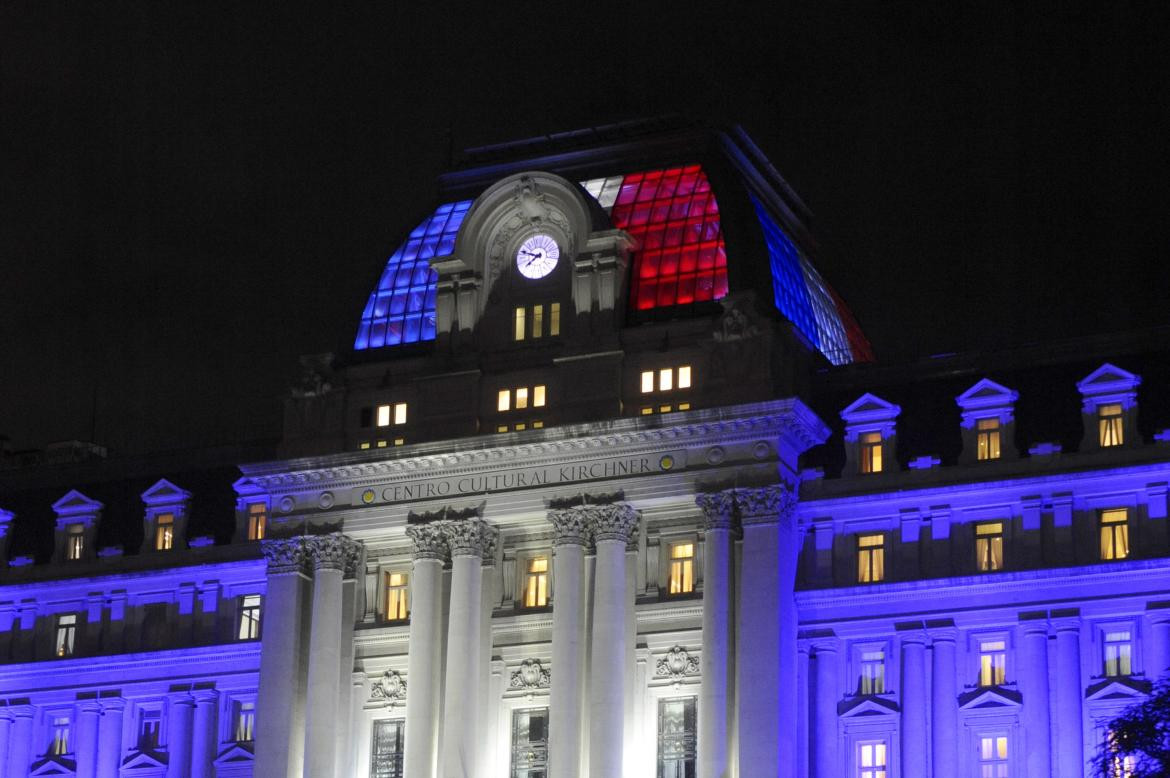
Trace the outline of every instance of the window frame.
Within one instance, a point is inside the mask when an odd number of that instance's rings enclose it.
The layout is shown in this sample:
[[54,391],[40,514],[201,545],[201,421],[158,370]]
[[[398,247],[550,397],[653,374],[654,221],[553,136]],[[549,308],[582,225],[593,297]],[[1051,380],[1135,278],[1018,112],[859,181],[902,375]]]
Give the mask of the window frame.
[[[379,595],[379,618],[383,623],[398,625],[410,623],[411,608],[411,572],[408,568],[398,567],[388,567],[381,570],[381,580],[382,586]],[[400,617],[390,618],[391,590],[401,593],[400,605],[404,615]],[[391,586],[391,576],[402,576],[402,583]]]
[[1119,402],[1105,402],[1096,405],[1094,414],[1097,421],[1097,440],[1099,448],[1111,448],[1123,446],[1125,442],[1125,435],[1124,426],[1125,412],[1124,403]]
[[[886,580],[886,566],[885,559],[886,533],[882,531],[876,532],[857,532],[855,536],[855,575],[857,584],[872,584],[881,583]],[[875,552],[880,561],[878,566],[879,570],[877,577],[873,576]],[[869,578],[863,577],[863,559],[869,559],[865,567],[868,572]],[[869,545],[864,544],[864,540],[877,538],[880,542]]]
[[[404,717],[398,716],[383,716],[371,720],[369,747],[370,764],[369,775],[373,778],[379,778],[384,775],[393,778],[402,778],[405,774],[405,732],[406,722]],[[392,725],[396,731],[396,743],[400,745],[396,752],[383,755],[377,752],[379,727],[386,724]],[[378,756],[385,756],[397,759],[397,764],[391,764],[386,772],[376,772],[379,768],[377,762]]]
[[[548,746],[549,742],[548,736],[549,730],[550,709],[547,704],[543,706],[537,705],[510,708],[508,735],[509,750],[508,771],[509,778],[527,778],[528,771],[542,769],[531,766],[523,770],[516,762],[522,747],[517,742],[517,720],[519,715],[528,714],[530,723],[532,718],[532,712],[544,711],[544,740],[533,741],[530,737],[526,744],[531,748],[535,743],[539,754],[541,750],[539,745],[543,743],[543,770],[541,774],[547,775],[549,754]],[[532,730],[529,723],[529,732]]]
[[[538,611],[547,609],[551,606],[552,588],[552,555],[549,551],[535,550],[519,556],[517,560],[517,568],[519,575],[518,597],[516,601],[518,610],[525,611]],[[535,598],[540,599],[541,592],[540,588],[543,584],[543,601],[532,605],[528,605],[530,581],[536,582]],[[541,571],[530,570],[530,565],[539,560],[543,560],[545,569]]]
[[[1003,443],[1002,436],[1004,425],[998,416],[986,416],[975,419],[976,449],[976,461],[995,461],[1002,458]],[[994,427],[984,427],[984,423],[993,423]]]
[[[975,681],[974,688],[983,689],[990,689],[1009,685],[1011,681],[1008,671],[1012,663],[1012,652],[1014,648],[1008,633],[1002,631],[980,633],[971,635],[971,655],[975,661]],[[988,664],[988,671],[991,683],[984,683],[984,656],[993,657],[1000,653],[1003,658],[1003,664],[1000,682],[995,682],[997,675],[993,658]],[[998,649],[994,648],[995,643],[1001,644],[1002,648]]]
[[884,437],[881,431],[860,431],[857,438],[858,454],[858,465],[859,473],[863,475],[874,475],[882,473],[884,468]]
[[[973,529],[974,534],[975,566],[976,571],[980,573],[1000,572],[1006,569],[1006,552],[1007,520],[996,519],[975,522]],[[995,566],[994,559],[996,555],[996,540],[998,540],[998,567]],[[998,527],[998,532],[980,532],[990,527]],[[985,566],[985,560],[991,564]],[[986,543],[986,550],[982,547]]]
[[[236,641],[241,642],[257,641],[262,638],[263,608],[264,599],[262,595],[253,593],[239,595],[237,608]],[[248,635],[244,635],[246,626]],[[255,602],[249,602],[254,598]]]
[[[697,771],[698,761],[698,735],[699,701],[697,695],[675,695],[656,697],[655,760],[657,778],[662,778],[666,775],[665,768],[664,745],[669,737],[682,743],[682,756],[676,760],[683,762],[684,772],[688,761]],[[682,733],[667,735],[663,732],[664,709],[667,704],[683,702],[683,717],[684,727]],[[688,713],[685,706],[689,703],[691,707],[689,715],[693,727],[690,731],[686,728]]]
[[[854,766],[853,775],[857,778],[891,778],[891,746],[889,738],[881,737],[860,737],[853,741],[852,759]],[[865,765],[864,748],[875,748],[874,757],[875,763],[880,748],[882,764]]]
[[[1120,561],[1131,558],[1132,551],[1130,534],[1130,509],[1126,507],[1100,508],[1097,513],[1098,535],[1098,548],[1100,561]],[[1119,557],[1116,553],[1116,546],[1119,535],[1125,546],[1125,553]],[[1107,520],[1108,514],[1124,513],[1123,520]],[[1109,555],[1106,554],[1106,541],[1107,527],[1109,538]]]
[[266,500],[246,502],[245,513],[245,528],[247,540],[252,541],[264,540],[266,534],[269,509]]
[[[54,657],[60,659],[71,658],[77,656],[77,645],[78,629],[80,625],[80,614],[76,612],[64,612],[55,615],[54,624]],[[62,652],[62,639],[63,635],[68,649]],[[73,621],[65,623],[66,618]]]
[[174,550],[177,518],[175,511],[164,510],[155,514],[152,521],[154,533],[153,544],[153,550],[157,552],[168,552]]
[[[666,578],[664,591],[666,596],[670,598],[690,597],[698,593],[699,577],[697,573],[698,552],[699,548],[697,540],[689,537],[664,541],[665,548]],[[689,547],[690,551],[689,557],[675,557],[675,548]],[[675,584],[675,572],[676,562],[679,568],[679,591],[673,591]],[[689,580],[689,588],[684,587]]]
[[[888,693],[890,689],[889,660],[890,651],[887,642],[855,644],[852,648],[851,656],[853,661],[853,677],[856,681],[853,692],[859,696],[883,695]],[[875,680],[868,676],[866,669],[875,665],[880,666],[880,677],[876,679],[877,683],[870,686],[867,692],[867,680]],[[881,653],[880,661],[866,657],[875,653]]]
[[82,522],[75,522],[67,525],[65,535],[65,559],[69,562],[83,561],[85,552],[85,535],[86,525]]
[[[1013,755],[1016,747],[1012,744],[1011,732],[1005,729],[992,729],[975,732],[974,737],[976,748],[976,766],[977,778],[982,778],[984,772],[983,768],[988,766],[995,767],[1002,767],[1003,771],[996,771],[999,775],[990,776],[990,778],[1008,778],[1012,775]],[[995,755],[989,759],[984,759],[983,752],[985,742],[991,740]],[[1000,740],[1004,741],[1004,753],[1002,757],[998,755],[998,746]]]

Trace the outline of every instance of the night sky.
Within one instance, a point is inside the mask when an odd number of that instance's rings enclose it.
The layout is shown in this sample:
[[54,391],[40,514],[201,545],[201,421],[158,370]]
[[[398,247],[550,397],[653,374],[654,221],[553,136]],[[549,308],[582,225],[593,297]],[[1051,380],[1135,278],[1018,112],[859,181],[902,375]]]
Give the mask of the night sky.
[[388,253],[434,203],[434,177],[445,167],[450,150],[664,113],[742,124],[812,209],[824,252],[818,267],[850,305],[883,361],[1167,324],[1169,218],[1167,21],[1159,3],[938,3],[776,2],[754,7],[579,3],[463,4],[386,2],[342,9],[334,5],[152,2],[0,4],[0,426],[18,449],[90,436],[125,453],[245,440],[277,434],[279,398],[297,374],[297,354],[343,349]]

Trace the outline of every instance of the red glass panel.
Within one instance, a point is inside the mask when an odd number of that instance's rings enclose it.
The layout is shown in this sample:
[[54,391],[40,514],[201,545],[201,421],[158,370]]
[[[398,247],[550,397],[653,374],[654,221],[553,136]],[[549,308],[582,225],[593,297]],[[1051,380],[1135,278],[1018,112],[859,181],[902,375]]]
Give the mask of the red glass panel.
[[698,164],[683,167],[637,173],[625,176],[611,215],[615,226],[628,232],[638,241],[632,276],[631,302],[638,310],[713,300],[726,295],[728,290],[725,248],[717,204],[706,175]]

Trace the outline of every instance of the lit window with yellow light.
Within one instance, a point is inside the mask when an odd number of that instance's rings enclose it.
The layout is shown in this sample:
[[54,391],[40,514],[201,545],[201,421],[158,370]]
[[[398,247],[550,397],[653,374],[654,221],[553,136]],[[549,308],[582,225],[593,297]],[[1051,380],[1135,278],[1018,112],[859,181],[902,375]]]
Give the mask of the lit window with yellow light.
[[860,469],[862,474],[872,474],[882,472],[883,463],[882,450],[882,438],[880,432],[862,433],[859,437],[860,461]]
[[538,385],[533,388],[533,407],[543,407],[545,403],[546,388],[545,385]]
[[1099,441],[1100,447],[1112,447],[1122,445],[1124,441],[1122,407],[1120,403],[1110,403],[1098,406],[1097,410]]
[[1004,684],[1006,680],[1006,643],[1002,640],[981,641],[979,651],[979,685],[983,687],[998,686]]
[[884,581],[884,535],[880,534],[859,535],[857,540],[858,574],[858,583],[874,583]]
[[533,305],[532,326],[532,337],[535,339],[543,337],[544,321],[544,305]]
[[511,409],[511,391],[508,389],[503,389],[498,392],[497,410],[500,412],[505,412]]
[[514,314],[514,341],[521,341],[525,339],[526,329],[526,310],[522,307],[516,307]]
[[885,741],[858,742],[857,749],[857,778],[889,778],[887,755],[888,749]]
[[377,407],[376,421],[377,427],[386,427],[392,425],[402,425],[406,423],[407,419],[407,403],[403,402],[381,405]]
[[1008,737],[1004,735],[980,736],[979,765],[979,778],[1007,778],[1011,775],[1008,754]]
[[170,513],[157,514],[155,521],[155,541],[154,546],[155,550],[162,551],[172,550],[174,541],[174,515]]
[[1101,559],[1106,561],[1124,559],[1129,556],[1128,519],[1128,512],[1126,508],[1105,510],[1101,512],[1100,523],[1100,551]]
[[999,459],[1001,451],[1001,426],[998,418],[985,418],[976,420],[977,448],[977,459],[981,461]]
[[523,593],[523,603],[525,608],[536,608],[546,606],[548,601],[548,558],[543,556],[529,558],[526,564],[525,581]]
[[975,528],[976,540],[977,569],[981,572],[990,572],[1002,570],[1004,566],[1003,551],[1003,544],[1004,526],[1002,522],[978,523]]
[[248,505],[248,521],[247,536],[249,540],[260,540],[264,539],[266,530],[267,509],[265,503],[252,503]]
[[860,659],[859,693],[863,695],[885,694],[885,652],[881,649],[872,649],[861,652]]
[[694,591],[694,542],[683,542],[670,545],[670,561],[668,591],[670,595],[688,594]]
[[515,390],[515,408],[518,410],[528,408],[528,387],[520,387]]
[[73,524],[68,526],[66,541],[66,558],[70,561],[77,561],[82,559],[84,548],[84,524]]
[[550,303],[549,330],[549,335],[554,337],[560,335],[560,322],[561,304],[557,302]]
[[389,621],[404,621],[408,616],[409,611],[408,596],[408,575],[403,572],[387,572],[384,577],[385,585],[385,599],[384,620]]
[[1118,629],[1106,631],[1103,638],[1104,648],[1104,676],[1109,677],[1128,676],[1132,674],[1133,644],[1131,631]]

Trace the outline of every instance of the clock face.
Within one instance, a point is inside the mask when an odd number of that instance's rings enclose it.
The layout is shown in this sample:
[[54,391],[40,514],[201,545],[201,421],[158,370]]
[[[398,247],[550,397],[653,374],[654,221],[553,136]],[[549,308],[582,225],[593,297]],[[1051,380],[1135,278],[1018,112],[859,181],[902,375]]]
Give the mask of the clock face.
[[516,262],[517,268],[522,275],[531,279],[539,279],[548,275],[556,267],[560,254],[559,246],[553,238],[544,234],[536,234],[525,240],[518,249],[516,256]]

